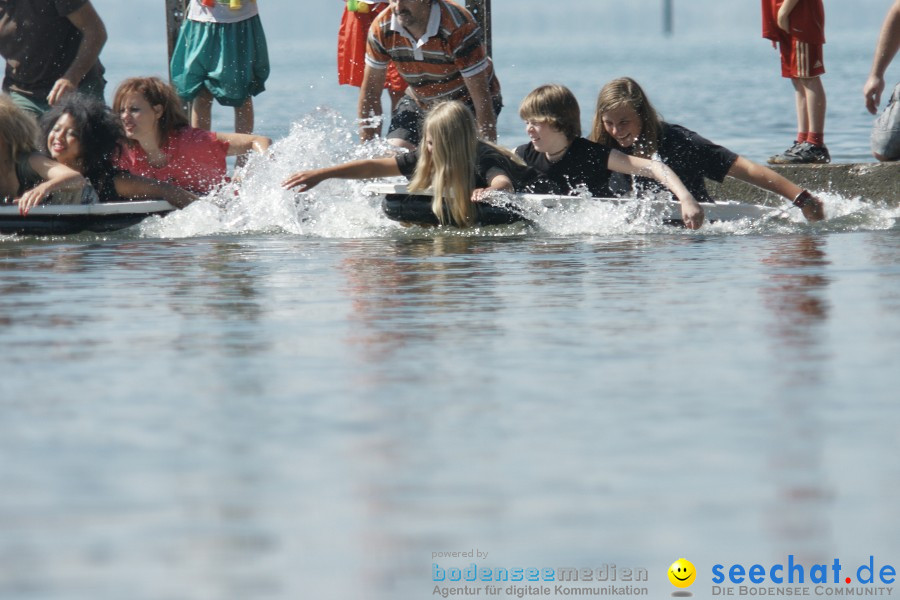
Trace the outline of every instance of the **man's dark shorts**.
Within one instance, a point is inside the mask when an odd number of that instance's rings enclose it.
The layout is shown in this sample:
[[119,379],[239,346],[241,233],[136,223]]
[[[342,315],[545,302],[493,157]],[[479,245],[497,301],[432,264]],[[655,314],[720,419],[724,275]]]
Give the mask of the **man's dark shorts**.
[[[417,147],[421,140],[424,122],[427,111],[418,104],[408,95],[404,95],[397,104],[396,109],[392,112],[387,139],[400,139],[408,142]],[[501,96],[492,97],[493,108],[495,116],[499,115],[503,105]],[[470,102],[465,102],[470,109],[475,114],[474,107]]]

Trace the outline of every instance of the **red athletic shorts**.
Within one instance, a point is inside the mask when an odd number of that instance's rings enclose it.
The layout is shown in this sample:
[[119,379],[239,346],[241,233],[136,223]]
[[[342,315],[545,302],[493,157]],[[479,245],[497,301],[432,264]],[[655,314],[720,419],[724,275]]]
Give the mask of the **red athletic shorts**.
[[[375,17],[389,5],[384,3],[374,5],[371,11],[367,13],[353,12],[345,9],[343,14],[338,37],[338,80],[341,85],[348,84],[357,87],[361,87],[365,65],[366,42],[369,28]],[[407,84],[396,70],[394,64],[390,63],[387,70],[385,88],[394,91],[401,92],[406,89]]]
[[783,40],[779,42],[781,61],[782,76],[786,78],[812,78],[825,73],[823,57],[823,44],[814,44],[802,42],[795,39],[788,41]]

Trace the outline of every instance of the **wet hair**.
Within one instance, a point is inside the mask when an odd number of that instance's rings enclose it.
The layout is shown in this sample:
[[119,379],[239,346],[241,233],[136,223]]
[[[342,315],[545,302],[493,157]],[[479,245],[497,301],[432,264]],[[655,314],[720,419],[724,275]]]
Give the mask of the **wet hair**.
[[632,108],[641,120],[641,134],[635,142],[635,149],[633,155],[650,159],[658,148],[661,129],[661,119],[639,84],[634,79],[623,77],[611,81],[604,85],[599,93],[590,136],[590,140],[615,148],[619,145],[605,129],[602,122],[602,117],[604,113],[627,106]]
[[[457,101],[449,101],[438,104],[429,111],[424,122],[424,134],[419,149],[420,154],[414,174],[408,186],[409,191],[422,191],[430,187],[433,192],[432,210],[442,225],[449,221],[461,227],[471,227],[475,221],[475,210],[470,198],[475,187],[475,169],[478,138],[474,115],[465,105]],[[426,140],[431,140],[432,148],[428,147]]]
[[580,109],[577,100],[574,95],[567,87],[556,84],[548,84],[536,88],[523,99],[519,109],[519,115],[522,120],[542,122],[549,124],[564,134],[570,142],[581,135]]
[[5,150],[5,155],[0,157],[0,161],[7,161],[14,164],[20,156],[29,154],[37,150],[38,131],[37,124],[33,118],[14,103],[8,95],[2,94],[0,98],[0,139]]
[[103,198],[112,190],[106,188],[111,184],[110,179],[115,169],[113,163],[120,146],[125,138],[121,123],[117,116],[101,100],[79,94],[73,94],[65,97],[61,103],[56,105],[41,118],[42,133],[41,147],[49,155],[47,144],[49,135],[60,118],[68,114],[74,121],[75,133],[81,145],[80,166],[68,165],[79,170],[92,184]]
[[[135,77],[124,80],[118,87],[114,95],[113,108],[116,114],[121,114],[127,96],[136,93],[141,94],[151,106],[162,106],[162,111],[157,124],[160,141],[164,143],[172,133],[184,127],[189,126],[189,120],[182,105],[182,101],[172,87],[157,77]],[[130,139],[128,143],[134,143]]]

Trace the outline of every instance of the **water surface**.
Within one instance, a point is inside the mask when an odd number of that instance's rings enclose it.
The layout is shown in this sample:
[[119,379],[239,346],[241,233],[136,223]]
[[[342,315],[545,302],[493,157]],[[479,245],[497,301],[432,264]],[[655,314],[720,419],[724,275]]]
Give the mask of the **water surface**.
[[[273,35],[277,69],[258,105],[261,129],[278,140],[273,159],[253,161],[242,183],[170,216],[116,234],[40,238],[0,237],[0,338],[8,371],[0,385],[0,597],[20,600],[369,598],[432,598],[432,563],[467,568],[469,559],[432,559],[436,551],[486,550],[485,567],[645,567],[653,597],[672,592],[664,571],[678,556],[688,557],[700,571],[693,595],[709,598],[712,564],[782,563],[790,553],[803,563],[900,564],[896,513],[900,331],[900,236],[896,210],[877,199],[823,195],[831,219],[810,226],[789,206],[784,217],[761,223],[713,224],[697,232],[674,229],[649,216],[602,206],[539,216],[534,226],[451,232],[398,227],[355,182],[327,182],[300,200],[277,186],[288,172],[377,153],[354,143],[353,91],[333,86],[332,34],[313,27],[304,39]],[[672,39],[629,36],[629,26],[647,7],[591,8],[566,37],[557,24],[572,17],[522,1],[496,21],[495,55],[508,104],[500,123],[501,139],[513,146],[524,138],[514,107],[530,88],[550,80],[571,85],[583,103],[586,128],[593,96],[603,81],[626,73],[643,80],[664,115],[757,160],[783,148],[793,128],[788,86],[777,77],[774,55],[755,30],[715,3],[702,2],[723,35],[697,37],[698,11],[675,14],[686,30]],[[866,159],[868,123],[859,95],[876,33],[839,28],[829,43],[829,144],[838,161]],[[122,39],[124,16],[109,12],[109,79],[155,68],[144,47]],[[260,8],[274,35],[290,22],[289,7],[273,1]],[[863,1],[847,23],[878,22],[886,7]],[[559,42],[528,55],[545,33]],[[299,46],[319,53],[284,53]]]

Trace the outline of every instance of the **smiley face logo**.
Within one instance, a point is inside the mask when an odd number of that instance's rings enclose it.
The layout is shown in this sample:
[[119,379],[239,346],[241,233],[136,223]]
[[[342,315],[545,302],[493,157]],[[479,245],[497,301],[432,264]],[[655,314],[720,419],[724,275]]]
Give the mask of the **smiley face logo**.
[[679,558],[669,567],[668,574],[668,578],[673,585],[680,588],[685,588],[690,586],[694,581],[696,577],[696,570],[693,564],[689,561],[683,558]]

